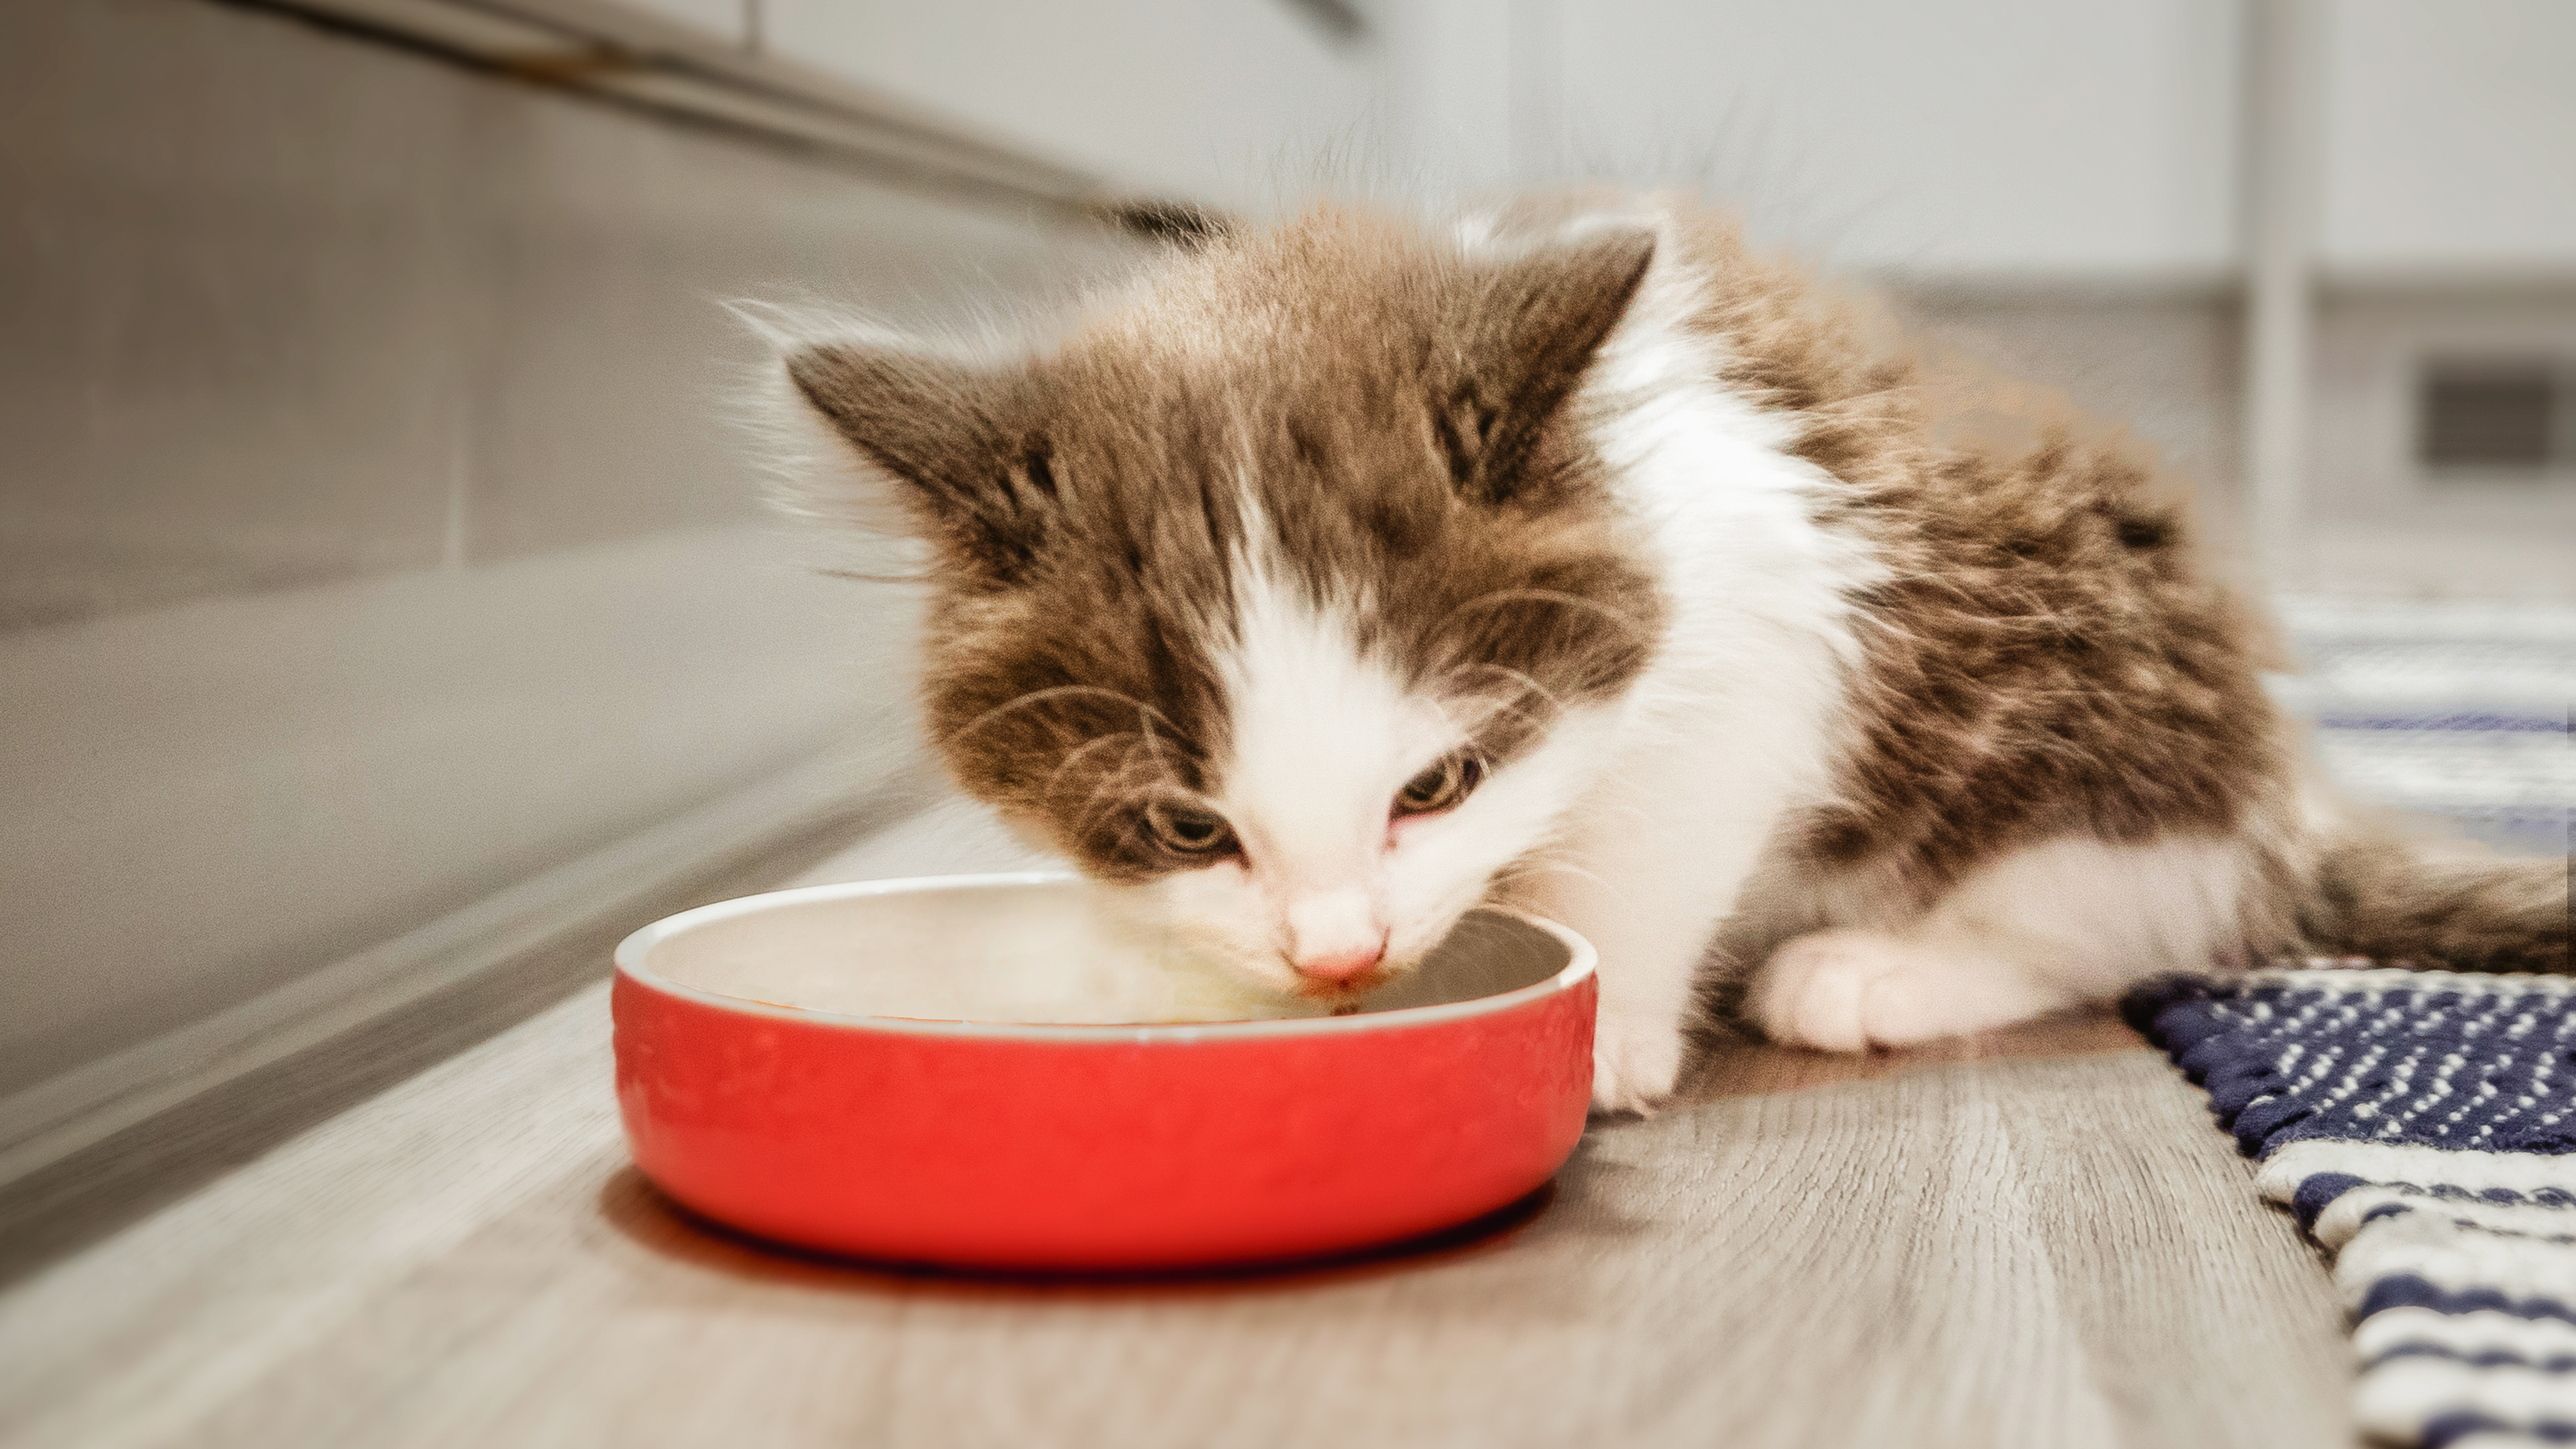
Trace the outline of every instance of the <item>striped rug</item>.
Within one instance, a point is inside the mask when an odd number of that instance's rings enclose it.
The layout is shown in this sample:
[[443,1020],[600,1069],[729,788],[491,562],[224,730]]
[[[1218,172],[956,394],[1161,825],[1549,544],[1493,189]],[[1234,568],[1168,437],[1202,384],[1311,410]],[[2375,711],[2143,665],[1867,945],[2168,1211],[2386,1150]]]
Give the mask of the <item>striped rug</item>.
[[[2288,1209],[2334,1257],[2336,1280],[2354,1317],[2358,1416],[2368,1433],[2390,1444],[2490,1448],[2576,1442],[2576,979],[2312,968],[2155,984],[2130,998],[2129,1018],[2208,1091],[2213,1111],[2257,1165],[2257,1190]],[[2320,760],[2337,786],[2355,798],[2430,815],[2511,855],[2568,856],[2576,790],[2569,712],[2576,703],[2576,606],[2291,600],[2280,610],[2303,673],[2272,680],[2277,699],[2316,726]]]
[[2127,1002],[2129,1019],[2208,1092],[2213,1112],[2257,1163],[2257,1190],[2290,1210],[2335,1257],[2334,1278],[2352,1315],[2360,1368],[2355,1407],[2363,1429],[2386,1443],[2470,1449],[2576,1442],[2576,979],[2379,970],[2274,970],[2221,980],[2179,979],[2144,988]]

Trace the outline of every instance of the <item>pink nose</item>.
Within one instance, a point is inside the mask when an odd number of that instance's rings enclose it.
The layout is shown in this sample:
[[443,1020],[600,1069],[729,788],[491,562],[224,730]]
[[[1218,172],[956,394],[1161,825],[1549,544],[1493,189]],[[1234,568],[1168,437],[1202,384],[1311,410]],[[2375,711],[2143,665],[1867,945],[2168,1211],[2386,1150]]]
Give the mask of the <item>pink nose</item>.
[[1334,952],[1296,960],[1292,963],[1298,975],[1320,982],[1340,983],[1365,974],[1379,965],[1384,955],[1384,944],[1383,939],[1375,945],[1362,949]]

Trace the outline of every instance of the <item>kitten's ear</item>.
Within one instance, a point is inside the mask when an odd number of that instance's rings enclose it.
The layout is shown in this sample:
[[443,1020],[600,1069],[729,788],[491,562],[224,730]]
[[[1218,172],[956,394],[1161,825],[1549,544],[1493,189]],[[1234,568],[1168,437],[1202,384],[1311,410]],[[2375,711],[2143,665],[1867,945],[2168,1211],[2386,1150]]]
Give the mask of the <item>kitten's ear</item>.
[[1467,496],[1492,503],[1507,500],[1527,481],[1525,468],[1542,432],[1576,386],[1603,342],[1629,307],[1653,259],[1655,234],[1640,229],[1488,264],[1467,288],[1454,333],[1460,374],[1448,396],[1434,400],[1434,427],[1456,483]]
[[785,375],[800,398],[854,452],[864,476],[860,486],[890,493],[909,532],[938,545],[951,562],[969,567],[995,583],[1008,582],[1026,568],[1045,540],[1054,511],[1055,485],[1044,441],[1026,422],[1028,381],[1022,374],[989,371],[878,341],[837,340],[791,344],[784,352]]

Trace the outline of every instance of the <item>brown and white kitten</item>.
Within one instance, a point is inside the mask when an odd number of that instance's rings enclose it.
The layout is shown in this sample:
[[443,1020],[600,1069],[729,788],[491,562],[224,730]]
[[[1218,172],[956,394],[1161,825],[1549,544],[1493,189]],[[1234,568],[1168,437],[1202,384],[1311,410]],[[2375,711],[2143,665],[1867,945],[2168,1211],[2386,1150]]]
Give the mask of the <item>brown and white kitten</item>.
[[1917,369],[1787,270],[1753,260],[1725,225],[1672,206],[1585,214],[1536,208],[1434,224],[1327,208],[1269,234],[1227,236],[1160,264],[1047,350],[981,362],[862,329],[809,328],[783,345],[785,379],[844,449],[860,505],[890,505],[931,559],[922,701],[954,779],[1212,961],[1288,1001],[1342,1001],[1412,967],[1477,903],[1501,899],[1568,922],[1601,950],[1596,1103],[1641,1109],[1673,1090],[1702,979],[1741,985],[1743,1011],[1777,1040],[1845,1051],[1979,1030],[2117,994],[2142,977],[2308,950],[2564,970],[2567,897],[2556,866],[2427,866],[2351,837],[2296,775],[2296,746],[2257,682],[2253,623],[2192,561],[2179,520],[2117,446],[2055,437],[2012,449],[1952,441]]

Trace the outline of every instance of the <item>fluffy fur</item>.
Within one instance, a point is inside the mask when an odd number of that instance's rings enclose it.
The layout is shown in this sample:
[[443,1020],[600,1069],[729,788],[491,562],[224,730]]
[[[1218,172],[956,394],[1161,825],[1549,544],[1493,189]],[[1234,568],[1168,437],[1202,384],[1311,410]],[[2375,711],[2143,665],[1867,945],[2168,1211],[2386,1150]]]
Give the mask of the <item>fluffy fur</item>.
[[957,782],[1091,873],[1118,904],[1283,1001],[1332,1004],[1412,967],[1472,905],[1501,898],[1567,921],[1602,950],[1595,1097],[1604,1108],[1645,1108],[1674,1087],[1695,997],[1714,982],[1775,1038],[1845,1051],[1986,1028],[2117,993],[2144,975],[2320,948],[2563,970],[2568,946],[2564,885],[2497,864],[2414,874],[2403,857],[2340,835],[2294,781],[2292,743],[2256,680],[2254,622],[2194,565],[2183,518],[2117,444],[2059,433],[2006,441],[1968,437],[1904,350],[1695,213],[1535,206],[1442,226],[1326,209],[1273,233],[1212,238],[1095,307],[1054,349],[980,361],[869,333],[810,329],[783,339],[784,379],[845,452],[842,508],[892,515],[929,549],[933,602],[921,692],[935,738]]

